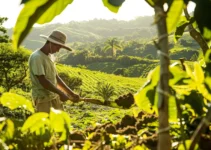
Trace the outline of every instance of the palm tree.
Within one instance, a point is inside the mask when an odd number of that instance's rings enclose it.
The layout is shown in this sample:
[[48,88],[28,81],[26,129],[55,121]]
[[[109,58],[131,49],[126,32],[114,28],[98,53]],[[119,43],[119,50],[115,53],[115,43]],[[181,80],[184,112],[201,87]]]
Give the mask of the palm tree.
[[116,58],[116,50],[122,50],[122,48],[120,44],[120,41],[116,38],[110,38],[106,40],[104,50],[106,51],[110,49],[112,50],[112,54],[113,58]]
[[104,101],[108,101],[114,94],[115,96],[115,89],[110,83],[98,82],[97,84],[96,93],[97,95],[102,97],[104,100]]

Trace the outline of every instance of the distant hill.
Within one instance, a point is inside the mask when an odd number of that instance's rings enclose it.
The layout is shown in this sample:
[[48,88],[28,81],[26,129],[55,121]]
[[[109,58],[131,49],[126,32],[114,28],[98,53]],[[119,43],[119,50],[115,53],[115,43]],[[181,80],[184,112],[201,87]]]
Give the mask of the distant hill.
[[[40,27],[35,27],[30,33],[22,44],[24,46],[29,49],[34,50],[41,47],[44,44],[45,40],[39,36],[40,34],[49,35],[53,30],[57,29],[63,31],[68,36],[67,44],[77,51],[70,53],[66,51],[58,52],[59,62],[61,63],[74,66],[82,65],[86,68],[92,70],[99,71],[112,74],[118,74],[123,76],[132,77],[145,77],[149,70],[158,65],[158,60],[157,49],[154,44],[153,40],[157,35],[157,29],[152,24],[153,20],[153,16],[145,16],[143,17],[139,17],[133,20],[127,21],[121,21],[113,19],[112,20],[96,19],[88,21],[75,22],[75,21],[65,24],[52,24]],[[191,37],[189,33],[185,33],[181,39],[175,44],[173,40],[173,35],[169,35],[169,54],[171,59],[176,60],[183,58],[190,61],[192,60],[196,60],[199,54],[199,45]],[[112,48],[105,50],[106,45],[105,42],[110,37],[112,38],[117,37],[120,42],[122,46],[122,49],[117,51],[117,57],[109,61],[105,57],[112,57]],[[122,64],[118,60],[118,56],[130,56],[131,58],[122,60]],[[8,33],[11,37],[12,33],[12,29],[8,29]],[[138,61],[138,59],[145,59],[145,58],[149,60],[142,62]],[[135,61],[137,59],[137,63],[131,63],[131,61]],[[151,62],[151,60],[155,60],[157,62]],[[133,58],[131,57],[139,57],[137,58]]]
[[[57,29],[62,31],[66,33],[68,37],[68,43],[77,42],[93,42],[101,40],[104,40],[109,37],[117,37],[121,38],[125,40],[130,40],[140,38],[150,38],[154,36],[156,32],[155,28],[156,27],[151,25],[153,21],[153,17],[151,16],[146,16],[142,17],[139,17],[133,20],[129,21],[119,21],[114,19],[110,20],[96,19],[88,21],[77,22],[73,21],[69,23],[65,24],[52,24],[40,27],[34,27],[33,29],[22,44],[23,45],[27,48],[34,50],[39,47],[41,46],[44,41],[39,35],[42,34],[48,35],[50,34],[52,30]],[[12,34],[12,29],[8,29],[8,33],[10,37]]]

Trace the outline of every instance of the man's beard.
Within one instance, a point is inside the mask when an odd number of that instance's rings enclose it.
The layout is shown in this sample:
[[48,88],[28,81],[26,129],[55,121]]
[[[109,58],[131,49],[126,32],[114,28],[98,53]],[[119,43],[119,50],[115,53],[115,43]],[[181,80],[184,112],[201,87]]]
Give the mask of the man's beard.
[[49,58],[53,61],[51,62],[55,62],[57,58],[57,56],[54,56],[56,55],[52,53],[51,44],[50,42],[50,51]]

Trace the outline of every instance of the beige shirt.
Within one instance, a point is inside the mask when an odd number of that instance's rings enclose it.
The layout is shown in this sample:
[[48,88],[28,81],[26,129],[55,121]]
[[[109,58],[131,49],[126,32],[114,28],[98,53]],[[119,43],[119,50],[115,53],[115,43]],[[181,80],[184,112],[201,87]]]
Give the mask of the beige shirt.
[[32,84],[32,97],[35,101],[36,99],[43,100],[41,99],[49,100],[53,99],[58,96],[57,94],[45,89],[40,83],[36,75],[44,75],[53,85],[57,86],[57,82],[56,77],[57,73],[54,62],[51,60],[49,56],[45,54],[40,50],[35,50],[31,55],[29,59],[29,65],[30,77]]

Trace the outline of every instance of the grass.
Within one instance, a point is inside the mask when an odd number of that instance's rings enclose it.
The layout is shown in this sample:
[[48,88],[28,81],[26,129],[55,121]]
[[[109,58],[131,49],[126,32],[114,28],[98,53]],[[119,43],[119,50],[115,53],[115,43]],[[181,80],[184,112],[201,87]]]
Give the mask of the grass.
[[[86,96],[92,98],[100,98],[95,95],[95,93],[97,86],[97,82],[103,82],[103,81],[111,84],[115,87],[116,95],[112,98],[114,99],[129,92],[133,93],[134,94],[143,85],[146,80],[145,78],[133,78],[118,76],[110,74],[103,73],[98,71],[92,71],[85,69],[77,68],[60,64],[57,64],[57,68],[58,72],[65,72],[69,74],[71,76],[76,76],[81,78],[83,83],[81,87],[80,87],[83,92],[86,93]],[[102,124],[107,122],[111,122],[115,123],[121,120],[121,118],[125,116],[125,114],[133,114],[133,110],[139,108],[126,109],[122,109],[114,108],[103,106],[82,102],[76,104],[67,102],[65,106],[65,111],[69,113],[72,120],[71,123],[72,126],[77,129],[82,130],[88,127],[95,126],[97,122],[98,123]]]

